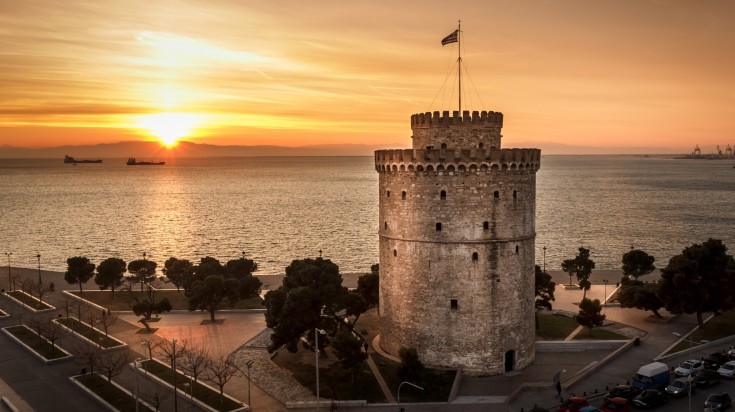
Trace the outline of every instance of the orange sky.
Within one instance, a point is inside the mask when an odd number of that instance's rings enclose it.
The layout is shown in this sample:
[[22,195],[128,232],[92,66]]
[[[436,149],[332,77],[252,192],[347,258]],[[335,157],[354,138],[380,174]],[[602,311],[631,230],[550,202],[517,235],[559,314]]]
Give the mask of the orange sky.
[[717,145],[735,144],[735,33],[733,1],[624,0],[448,1],[250,1],[27,0],[0,2],[0,145],[39,147],[151,139],[153,134],[189,135],[184,139],[201,143],[250,145],[265,144],[294,146],[330,143],[360,143],[410,147],[410,114],[438,110],[456,110],[456,90],[441,90],[458,44],[441,47],[440,40],[456,28],[456,19],[462,19],[464,60],[471,79],[466,79],[463,109],[503,111],[505,115],[504,146],[545,145],[670,148],[688,152],[698,143],[708,153]]

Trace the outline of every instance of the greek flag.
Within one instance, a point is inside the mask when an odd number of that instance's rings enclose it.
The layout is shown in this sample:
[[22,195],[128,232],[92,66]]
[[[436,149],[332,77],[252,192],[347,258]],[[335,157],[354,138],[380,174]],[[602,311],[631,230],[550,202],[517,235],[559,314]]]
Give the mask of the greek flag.
[[444,38],[443,38],[441,42],[443,46],[447,44],[453,43],[458,41],[459,30],[457,29],[449,35]]

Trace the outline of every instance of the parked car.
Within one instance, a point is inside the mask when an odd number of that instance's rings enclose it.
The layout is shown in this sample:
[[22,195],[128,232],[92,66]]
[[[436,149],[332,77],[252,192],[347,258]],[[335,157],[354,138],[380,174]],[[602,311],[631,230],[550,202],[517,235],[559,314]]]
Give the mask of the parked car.
[[717,371],[720,375],[721,376],[728,379],[732,379],[735,378],[735,361],[729,361],[722,365]]
[[619,397],[615,397],[606,400],[600,408],[600,412],[631,412],[631,406],[630,401],[624,398]]
[[641,408],[646,408],[646,409],[665,404],[669,400],[668,395],[664,392],[659,390],[653,389],[646,389],[633,399],[634,405]]
[[586,406],[579,410],[579,412],[601,412],[599,411],[601,410],[594,406]]
[[721,392],[719,393],[713,393],[708,396],[705,402],[704,406],[710,408],[714,409],[721,412],[728,408],[732,405],[732,401],[730,396],[727,393]]
[[704,357],[703,362],[704,368],[713,370],[717,370],[721,365],[727,362],[729,358],[727,354],[723,353],[715,352],[717,353],[712,353]]
[[683,377],[688,376],[695,371],[703,369],[703,362],[699,360],[689,360],[684,362],[677,367],[674,372],[677,377]]
[[[690,388],[690,384],[689,377],[681,377],[683,378],[678,378],[665,388],[665,392],[672,397],[684,397],[689,395]],[[690,391],[693,393],[695,392],[695,387],[693,384]]]
[[558,408],[558,412],[578,412],[582,408],[589,405],[588,401],[584,397],[571,397],[567,399],[561,404],[560,404]]
[[735,360],[735,345],[731,346],[727,353],[728,353],[728,355],[731,360]]
[[608,393],[604,395],[603,399],[606,400],[613,398],[623,398],[627,400],[631,400],[641,392],[641,390],[637,388],[633,387],[629,385],[619,385],[612,388]]
[[720,379],[720,375],[715,371],[708,369],[703,369],[695,372],[691,375],[693,383],[696,387],[704,387],[719,383]]

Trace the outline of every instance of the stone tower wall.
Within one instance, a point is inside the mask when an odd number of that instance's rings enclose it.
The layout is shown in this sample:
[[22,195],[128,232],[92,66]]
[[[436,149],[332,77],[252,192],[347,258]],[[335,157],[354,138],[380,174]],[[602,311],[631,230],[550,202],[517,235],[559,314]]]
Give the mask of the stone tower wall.
[[[479,148],[476,131],[486,126],[496,129],[498,147],[503,114],[490,112],[492,116],[476,116],[477,122],[452,120],[451,125],[435,113],[429,126],[427,114],[412,116],[415,150],[378,150],[375,155],[376,169],[379,173],[380,255],[380,308],[381,348],[396,356],[401,347],[416,347],[422,361],[430,365],[462,368],[468,374],[503,374],[506,351],[515,351],[512,369],[527,367],[534,360],[534,286],[535,194],[536,172],[540,166],[540,151],[536,149],[519,149]],[[426,142],[443,140],[447,148],[420,149]],[[417,132],[429,141],[417,141]],[[449,135],[463,138],[447,141]]]
[[470,111],[464,111],[462,117],[457,110],[450,116],[448,110],[441,113],[437,111],[429,113],[416,114],[411,117],[411,125],[413,132],[413,149],[437,149],[476,148],[499,149],[501,140],[501,130],[503,122],[503,114],[498,112],[474,111],[470,117]]

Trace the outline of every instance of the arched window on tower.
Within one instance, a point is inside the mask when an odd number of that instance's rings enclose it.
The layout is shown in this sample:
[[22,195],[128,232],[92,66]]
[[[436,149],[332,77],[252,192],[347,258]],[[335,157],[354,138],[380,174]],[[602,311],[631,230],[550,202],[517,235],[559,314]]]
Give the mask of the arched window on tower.
[[479,257],[478,253],[477,252],[473,252],[472,255],[472,261],[478,261]]
[[442,230],[442,223],[438,222],[437,221],[435,228],[437,232],[443,231]]
[[447,145],[446,143],[442,143],[441,146],[441,150],[445,150],[447,149]]
[[447,195],[445,190],[442,190],[440,193],[440,199],[442,200],[446,200]]
[[485,148],[484,147],[484,142],[483,144],[482,142],[478,144],[478,148],[481,149]]
[[483,224],[483,230],[489,230],[489,223],[488,221],[484,221]]
[[515,253],[518,254],[519,252],[519,246],[516,245],[515,248]]
[[397,255],[397,251],[395,248],[393,251],[393,256],[396,257]]
[[494,199],[499,199],[499,191],[494,191],[493,195]]
[[402,191],[402,200],[406,200],[406,191]]
[[388,228],[388,224],[386,220],[384,223],[384,229],[387,230]]
[[388,191],[390,190],[386,191],[386,197],[388,197],[389,199],[390,195],[390,191]]
[[515,189],[513,192],[513,199],[517,199],[517,192]]

